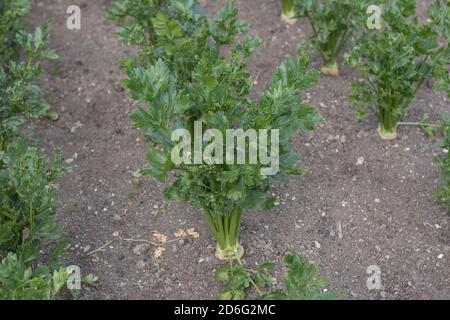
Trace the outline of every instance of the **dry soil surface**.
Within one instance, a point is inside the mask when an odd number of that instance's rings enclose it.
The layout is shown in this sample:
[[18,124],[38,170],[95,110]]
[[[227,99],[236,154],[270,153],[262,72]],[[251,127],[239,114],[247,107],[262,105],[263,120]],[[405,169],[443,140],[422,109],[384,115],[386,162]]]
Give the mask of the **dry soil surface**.
[[[72,240],[67,263],[79,265],[83,272],[96,274],[100,280],[98,288],[83,288],[82,299],[215,299],[221,287],[213,279],[213,272],[220,264],[214,257],[213,242],[200,211],[187,204],[169,203],[164,200],[161,191],[164,186],[149,178],[135,178],[132,173],[145,165],[144,153],[147,149],[140,133],[131,126],[128,116],[134,105],[119,83],[125,77],[119,67],[120,60],[134,51],[123,46],[115,38],[115,25],[104,18],[105,11],[111,4],[111,0],[77,1],[82,10],[82,27],[79,32],[66,29],[66,8],[75,2],[71,0],[32,0],[33,6],[31,19],[34,24],[50,19],[54,21],[50,44],[61,56],[60,64],[51,68],[42,82],[48,93],[48,100],[61,115],[57,122],[42,120],[37,123],[36,132],[43,148],[49,151],[59,146],[73,171],[62,178],[58,219]],[[276,273],[281,280],[283,269],[281,260],[284,252],[292,250],[305,255],[318,264],[320,273],[330,279],[330,290],[341,290],[348,299],[450,299],[450,234],[449,217],[444,208],[435,203],[433,193],[439,178],[437,167],[432,162],[433,153],[439,152],[418,128],[402,127],[398,139],[391,142],[381,141],[376,134],[376,121],[372,116],[362,122],[355,119],[354,110],[347,100],[349,84],[357,77],[357,72],[344,66],[340,78],[321,77],[320,84],[302,96],[311,101],[327,121],[312,134],[296,136],[295,148],[303,154],[302,162],[312,168],[306,177],[293,178],[287,186],[275,188],[281,204],[269,212],[248,212],[243,219],[242,242],[246,249],[245,261],[250,265],[270,260],[278,261]],[[241,18],[249,21],[251,34],[259,34],[265,42],[252,59],[250,69],[257,78],[256,91],[261,89],[285,56],[294,55],[299,41],[312,34],[307,21],[301,20],[290,28],[280,22],[280,6],[278,0],[239,0],[238,5]],[[438,113],[449,107],[449,100],[425,86],[419,93],[407,119],[418,120],[427,112],[436,121]],[[127,241],[122,239],[151,239],[155,230],[174,238],[173,233],[179,228],[196,228],[200,236],[196,239],[191,237],[170,243],[161,258],[154,258],[154,247],[144,242]],[[383,289],[369,291],[367,285],[367,268],[372,265],[380,266]],[[213,15],[226,2],[222,0],[202,1]],[[313,67],[320,68],[320,58],[316,53],[313,57]],[[113,240],[103,250],[91,255],[87,254]],[[419,1],[422,14],[428,1]]]

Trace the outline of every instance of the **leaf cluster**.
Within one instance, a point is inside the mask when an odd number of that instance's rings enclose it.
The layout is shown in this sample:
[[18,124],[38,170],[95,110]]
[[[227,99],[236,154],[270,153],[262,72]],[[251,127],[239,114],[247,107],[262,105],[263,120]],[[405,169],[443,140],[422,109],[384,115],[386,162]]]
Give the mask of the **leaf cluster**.
[[67,170],[62,165],[62,157],[58,152],[53,161],[39,154],[35,147],[26,147],[20,140],[10,144],[5,152],[0,152],[0,160],[4,165],[0,170],[0,262],[0,299],[50,299],[61,289],[61,281],[66,275],[62,268],[61,261],[67,242],[53,220],[57,195],[56,179]]
[[216,280],[225,284],[226,288],[220,293],[219,298],[222,300],[241,300],[246,298],[246,293],[250,287],[254,287],[259,295],[258,299],[267,300],[331,300],[337,297],[334,293],[324,290],[328,284],[325,277],[317,276],[317,267],[313,264],[305,257],[289,252],[283,258],[287,271],[284,280],[284,289],[276,291],[264,293],[264,289],[268,289],[276,284],[276,279],[270,275],[270,271],[275,267],[275,263],[270,262],[259,265],[254,269],[247,269],[243,264],[225,266],[218,268],[215,273]]

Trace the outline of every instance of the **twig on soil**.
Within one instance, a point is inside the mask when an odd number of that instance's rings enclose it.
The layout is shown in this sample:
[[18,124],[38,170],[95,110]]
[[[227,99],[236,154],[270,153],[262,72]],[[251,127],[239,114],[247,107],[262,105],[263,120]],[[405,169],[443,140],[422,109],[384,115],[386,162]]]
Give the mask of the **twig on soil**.
[[145,239],[125,239],[121,238],[122,241],[133,242],[140,242],[147,243],[156,247],[158,247],[162,245],[155,244],[155,243]]
[[111,240],[105,244],[98,248],[88,253],[87,252],[87,256],[93,255],[94,254],[98,252],[103,250],[106,247],[115,241],[117,239],[113,239]]
[[150,244],[156,247],[160,247],[180,240],[189,237],[187,236],[183,236],[185,237],[181,237],[169,240],[163,243],[157,244],[148,240],[144,239],[125,239],[121,238],[121,240],[131,242],[142,242]]

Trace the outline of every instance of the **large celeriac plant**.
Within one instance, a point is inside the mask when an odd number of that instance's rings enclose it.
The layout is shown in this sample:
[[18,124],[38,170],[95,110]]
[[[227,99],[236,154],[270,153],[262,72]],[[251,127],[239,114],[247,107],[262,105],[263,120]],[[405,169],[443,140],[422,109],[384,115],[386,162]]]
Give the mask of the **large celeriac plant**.
[[[168,184],[163,192],[167,198],[180,201],[188,201],[202,209],[212,234],[217,242],[216,256],[221,259],[243,256],[243,249],[239,242],[240,223],[244,210],[258,207],[271,208],[276,200],[269,194],[273,181],[284,181],[287,174],[304,174],[306,169],[296,167],[299,156],[291,152],[293,134],[302,130],[311,130],[320,119],[311,106],[300,101],[299,93],[317,82],[318,72],[308,70],[309,59],[302,47],[295,59],[287,59],[277,70],[272,80],[255,101],[249,97],[253,82],[251,75],[245,70],[247,59],[260,43],[259,38],[245,38],[240,43],[235,39],[237,35],[246,33],[247,25],[237,19],[237,10],[233,2],[229,3],[213,18],[208,17],[192,0],[152,1],[155,10],[137,10],[143,2],[138,0],[117,1],[108,15],[120,23],[119,37],[126,43],[139,43],[140,55],[135,59],[129,59],[125,64],[129,78],[124,81],[134,100],[147,102],[147,107],[138,107],[130,116],[134,124],[155,147],[145,155],[149,164],[142,172]],[[175,129],[184,128],[193,133],[197,121],[202,121],[203,130],[216,129],[226,136],[227,129],[279,129],[280,150],[280,172],[271,177],[261,174],[262,164],[225,164],[211,163],[175,165],[170,155],[175,144],[171,139],[171,134]],[[220,54],[222,45],[232,45],[228,54]],[[153,30],[152,38],[148,35],[149,30]]]

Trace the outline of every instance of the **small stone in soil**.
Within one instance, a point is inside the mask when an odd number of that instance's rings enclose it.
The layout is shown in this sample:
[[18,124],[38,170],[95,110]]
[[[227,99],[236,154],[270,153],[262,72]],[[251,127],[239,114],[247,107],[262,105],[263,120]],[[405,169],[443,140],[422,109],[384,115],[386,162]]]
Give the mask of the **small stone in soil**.
[[359,166],[363,165],[365,160],[364,157],[358,157],[356,164],[358,166]]

